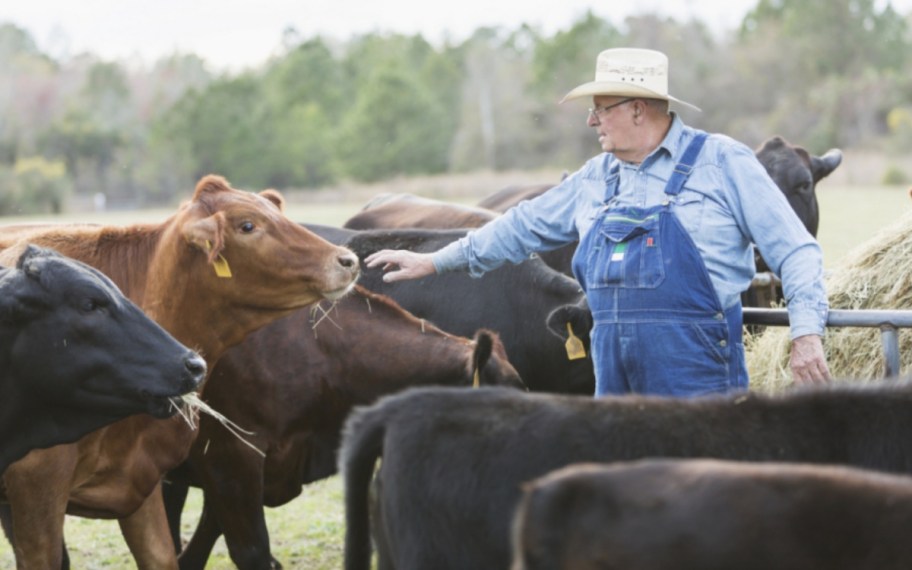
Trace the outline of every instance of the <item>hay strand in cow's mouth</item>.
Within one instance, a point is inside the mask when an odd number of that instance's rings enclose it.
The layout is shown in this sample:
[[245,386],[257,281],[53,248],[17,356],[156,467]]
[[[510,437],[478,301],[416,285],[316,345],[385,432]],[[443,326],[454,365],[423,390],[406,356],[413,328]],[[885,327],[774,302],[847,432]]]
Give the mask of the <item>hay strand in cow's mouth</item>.
[[265,458],[266,454],[244,438],[244,435],[254,435],[254,432],[245,430],[233,422],[200,399],[197,393],[191,392],[182,396],[170,398],[171,405],[175,407],[178,413],[193,430],[197,430],[198,426],[196,419],[199,412],[206,413],[215,419],[243,443]]

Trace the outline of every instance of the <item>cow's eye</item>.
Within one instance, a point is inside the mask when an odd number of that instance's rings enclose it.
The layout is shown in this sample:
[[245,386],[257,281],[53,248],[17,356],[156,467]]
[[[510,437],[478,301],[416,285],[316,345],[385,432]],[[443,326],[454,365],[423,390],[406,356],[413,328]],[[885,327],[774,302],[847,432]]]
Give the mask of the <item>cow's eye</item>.
[[101,305],[96,299],[90,298],[83,298],[81,305],[81,310],[86,313],[93,312],[98,309]]
[[244,233],[250,233],[254,231],[256,227],[254,223],[249,221],[245,221],[247,222],[243,222],[240,226],[240,230]]

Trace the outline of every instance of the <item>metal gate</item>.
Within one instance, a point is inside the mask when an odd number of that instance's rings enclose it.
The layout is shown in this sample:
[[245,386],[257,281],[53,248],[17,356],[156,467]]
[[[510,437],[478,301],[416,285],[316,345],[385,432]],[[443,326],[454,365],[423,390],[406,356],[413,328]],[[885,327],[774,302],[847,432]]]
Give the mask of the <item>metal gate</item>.
[[[885,362],[884,377],[898,376],[900,369],[900,362],[898,328],[912,328],[912,310],[863,310],[831,309],[828,314],[826,327],[856,327],[879,328],[881,332],[881,339]],[[787,309],[766,309],[747,307],[743,309],[743,324],[773,326],[789,326]]]

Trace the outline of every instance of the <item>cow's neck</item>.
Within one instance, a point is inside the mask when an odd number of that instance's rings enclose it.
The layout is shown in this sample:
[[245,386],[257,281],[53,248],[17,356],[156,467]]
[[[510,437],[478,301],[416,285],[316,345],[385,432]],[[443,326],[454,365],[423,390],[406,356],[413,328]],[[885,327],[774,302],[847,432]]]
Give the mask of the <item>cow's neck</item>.
[[61,232],[51,229],[38,236],[31,237],[29,241],[52,248],[63,254],[92,266],[106,274],[128,298],[138,304],[143,297],[148,276],[149,261],[161,237],[161,225],[142,224],[133,226],[121,227],[110,226],[102,227],[88,226],[84,228],[71,229]]
[[[0,390],[0,476],[10,463],[16,460],[26,453],[33,443],[27,439],[30,434],[22,433],[21,426],[23,421],[31,421],[31,417],[25,417],[19,398],[13,396],[5,385]],[[3,378],[4,382],[9,379]]]
[[[0,476],[10,464],[19,460],[33,449],[49,447],[49,442],[59,442],[64,440],[66,434],[89,432],[112,422],[117,419],[66,407],[56,407],[45,401],[34,402],[37,396],[29,393],[26,385],[21,381],[7,377],[3,379],[4,385],[0,392]],[[15,390],[14,386],[22,386]]]

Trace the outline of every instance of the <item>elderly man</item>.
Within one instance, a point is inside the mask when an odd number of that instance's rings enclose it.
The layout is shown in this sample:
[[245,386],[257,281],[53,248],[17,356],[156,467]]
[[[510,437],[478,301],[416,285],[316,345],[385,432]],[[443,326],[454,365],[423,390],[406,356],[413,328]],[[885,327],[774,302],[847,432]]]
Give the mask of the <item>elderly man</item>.
[[828,307],[824,286],[821,250],[749,148],[724,135],[710,134],[687,126],[669,108],[670,102],[696,108],[668,94],[668,58],[654,50],[621,48],[603,51],[597,58],[595,80],[572,89],[561,102],[591,96],[588,125],[596,130],[603,153],[589,160],[582,168],[539,198],[523,203],[457,242],[431,254],[385,250],[366,259],[368,267],[383,266],[388,281],[421,277],[437,272],[465,270],[476,276],[507,261],[518,263],[533,253],[580,240],[572,268],[585,293],[593,316],[592,353],[596,374],[596,394],[650,393],[686,397],[748,388],[743,350],[740,293],[748,287],[755,271],[752,242],[781,278],[788,305],[792,342],[790,366],[796,383],[824,382],[830,377],[822,346]]

